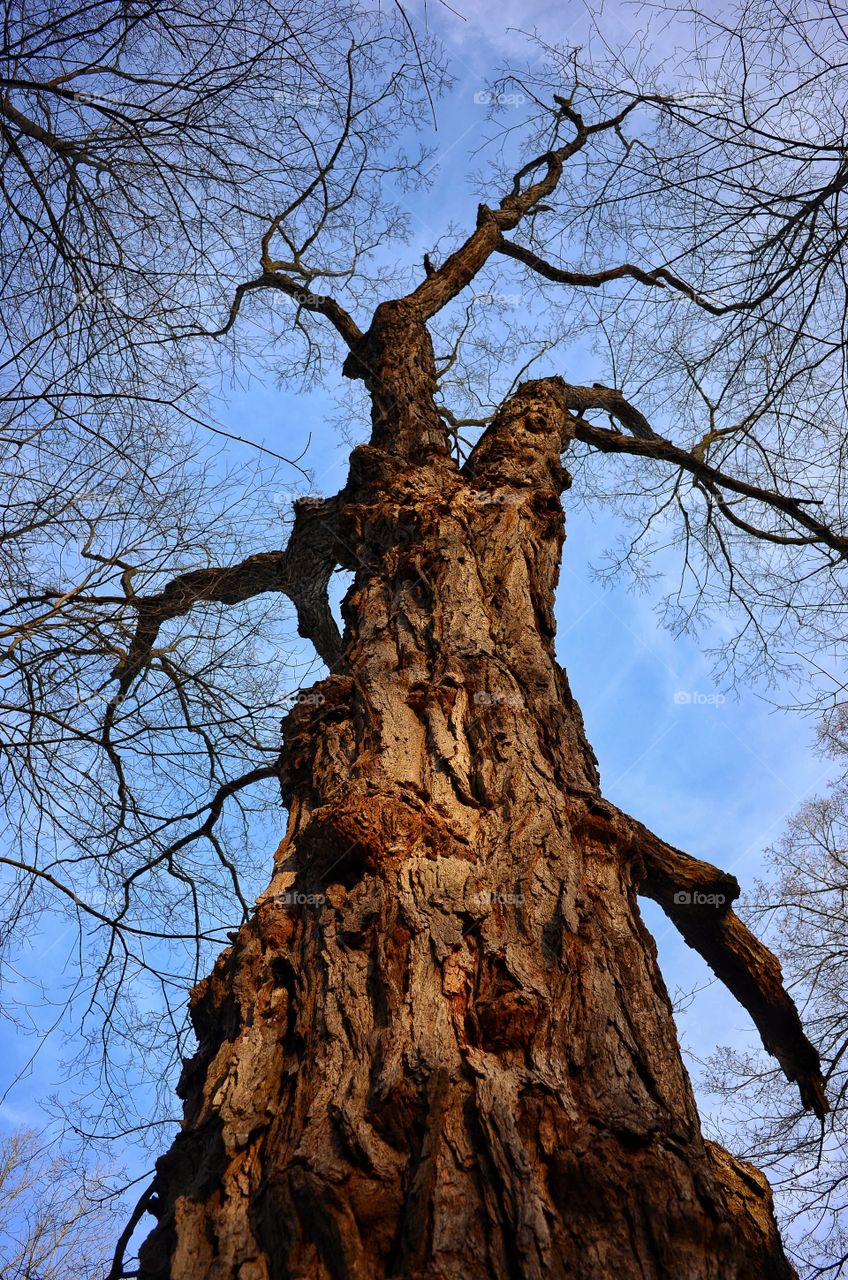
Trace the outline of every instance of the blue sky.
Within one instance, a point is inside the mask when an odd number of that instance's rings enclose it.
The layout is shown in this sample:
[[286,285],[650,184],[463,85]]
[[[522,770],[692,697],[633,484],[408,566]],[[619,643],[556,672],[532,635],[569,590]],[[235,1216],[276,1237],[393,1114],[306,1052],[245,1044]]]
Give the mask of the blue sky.
[[[739,688],[734,695],[714,684],[704,649],[722,641],[721,627],[699,638],[675,638],[660,626],[656,611],[663,583],[634,595],[626,579],[610,589],[593,578],[591,567],[620,532],[616,517],[596,508],[568,513],[568,534],[557,606],[559,654],[584,713],[589,737],[598,756],[605,794],[671,843],[734,873],[746,888],[762,870],[764,848],[779,837],[788,816],[826,783],[831,769],[813,753],[814,722],[772,705],[792,702],[794,691]],[[583,42],[595,17],[611,42],[627,41],[640,26],[630,8],[610,5],[593,11],[576,4],[499,3],[459,3],[464,22],[443,5],[416,6],[419,21],[429,20],[446,43],[457,83],[438,108],[438,131],[425,139],[437,148],[432,189],[407,198],[415,231],[405,262],[416,262],[452,222],[470,227],[477,199],[467,179],[469,155],[486,134],[486,109],[474,100],[505,60],[527,54],[526,40],[510,28],[535,29],[548,40]],[[345,481],[347,446],[336,427],[338,386],[310,392],[279,391],[268,377],[231,394],[217,415],[227,429],[293,457],[312,439],[304,463],[313,470],[315,493],[334,493]],[[680,1017],[682,1039],[696,1057],[705,1058],[719,1043],[741,1047],[759,1042],[746,1014],[715,982]],[[53,1088],[65,1051],[55,1035],[36,1059],[31,1073],[9,1092],[0,1110],[3,1124],[42,1123],[40,1102]],[[671,993],[704,984],[711,975],[656,908],[646,903],[643,912],[658,942],[663,973]],[[8,1080],[33,1050],[32,1040],[25,1037],[8,1046],[0,1072]],[[575,381],[590,383],[603,373],[586,354],[586,369],[568,371]],[[62,938],[49,938],[42,949],[45,971],[62,951]],[[676,37],[669,32],[658,38],[657,49],[671,51]],[[268,864],[277,838],[268,823]],[[233,445],[231,459],[251,454]],[[710,1112],[713,1100],[702,1096],[703,1110]]]

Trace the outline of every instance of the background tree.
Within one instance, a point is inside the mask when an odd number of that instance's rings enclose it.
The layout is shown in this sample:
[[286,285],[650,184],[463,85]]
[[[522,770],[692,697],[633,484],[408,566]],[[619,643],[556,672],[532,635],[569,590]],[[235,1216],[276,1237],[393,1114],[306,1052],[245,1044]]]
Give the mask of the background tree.
[[90,1280],[104,1276],[119,1221],[114,1209],[109,1187],[102,1175],[82,1172],[61,1155],[51,1154],[50,1148],[34,1130],[19,1130],[0,1141],[0,1270],[5,1280],[64,1280],[69,1274]]

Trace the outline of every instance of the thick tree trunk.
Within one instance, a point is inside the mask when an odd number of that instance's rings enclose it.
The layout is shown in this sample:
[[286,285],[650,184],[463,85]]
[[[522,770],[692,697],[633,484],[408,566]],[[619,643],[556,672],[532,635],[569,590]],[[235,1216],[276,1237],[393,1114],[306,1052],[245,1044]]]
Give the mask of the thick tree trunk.
[[338,559],[357,571],[345,604],[345,663],[287,716],[281,770],[290,819],[271,883],[250,920],[192,996],[192,1013],[200,1046],[181,1078],[185,1129],[157,1169],[154,1230],[142,1249],[142,1280],[318,1280],[344,1278],[602,1277],[743,1280],[789,1278],[764,1177],[703,1139],[653,941],[641,921],[635,893],[646,866],[622,819],[601,799],[595,760],[553,646],[553,601],[563,536],[561,454],[565,413],[562,385],[554,379],[525,384],[489,429],[462,473],[449,456],[432,402],[432,355],[424,326],[410,328],[403,313],[382,310],[350,372],[367,380],[375,399],[373,443],[356,450],[338,509]]

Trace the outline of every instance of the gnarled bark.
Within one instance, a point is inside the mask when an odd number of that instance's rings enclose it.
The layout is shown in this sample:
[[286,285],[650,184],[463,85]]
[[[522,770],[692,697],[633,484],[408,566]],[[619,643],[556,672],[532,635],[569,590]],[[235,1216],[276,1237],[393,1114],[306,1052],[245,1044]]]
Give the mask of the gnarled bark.
[[[527,384],[504,406],[462,472],[450,457],[433,403],[434,371],[427,332],[410,307],[391,304],[355,348],[346,371],[367,381],[375,402],[373,442],[354,451],[349,481],[337,504],[337,559],[356,573],[345,602],[344,673],[331,675],[286,717],[280,777],[290,816],[269,889],[191,1001],[200,1048],[181,1076],[184,1130],[158,1166],[152,1209],[159,1221],[142,1249],[142,1280],[324,1280],[603,1277],[710,1280],[786,1280],[794,1274],[782,1251],[764,1177],[703,1139],[654,945],[640,918],[636,893],[642,886],[665,904],[673,883],[724,888],[730,908],[735,881],[668,848],[602,800],[596,762],[554,648],[553,602],[563,537],[561,452],[572,429],[566,385],[555,378]],[[771,998],[778,1013],[767,1029],[788,1071],[820,1106],[817,1059],[774,972],[744,975],[749,934],[733,933],[727,910],[692,906],[676,921],[757,1017]]]

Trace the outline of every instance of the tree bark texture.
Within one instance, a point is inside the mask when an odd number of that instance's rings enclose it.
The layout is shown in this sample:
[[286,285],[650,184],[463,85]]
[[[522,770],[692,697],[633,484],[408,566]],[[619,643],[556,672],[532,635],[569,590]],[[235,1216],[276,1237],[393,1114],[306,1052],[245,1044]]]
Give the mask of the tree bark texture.
[[[280,777],[290,817],[268,890],[190,1002],[200,1047],[181,1077],[184,1129],[158,1166],[151,1209],[159,1220],[141,1251],[142,1280],[466,1280],[481,1279],[788,1280],[794,1273],[782,1251],[764,1176],[703,1138],[653,940],[639,917],[637,889],[663,900],[687,937],[749,1004],[766,1041],[815,1106],[817,1064],[771,958],[728,911],[736,882],[666,846],[602,799],[595,759],[554,647],[554,598],[564,534],[562,453],[572,431],[564,383],[554,378],[525,383],[502,408],[462,470],[451,457],[434,404],[435,367],[426,329],[396,304],[382,307],[346,369],[364,379],[374,399],[373,439],[352,454],[349,481],[334,506],[335,560],[356,573],[344,605],[343,663],[286,717]],[[674,907],[672,889],[681,883],[716,891],[726,906]]]

